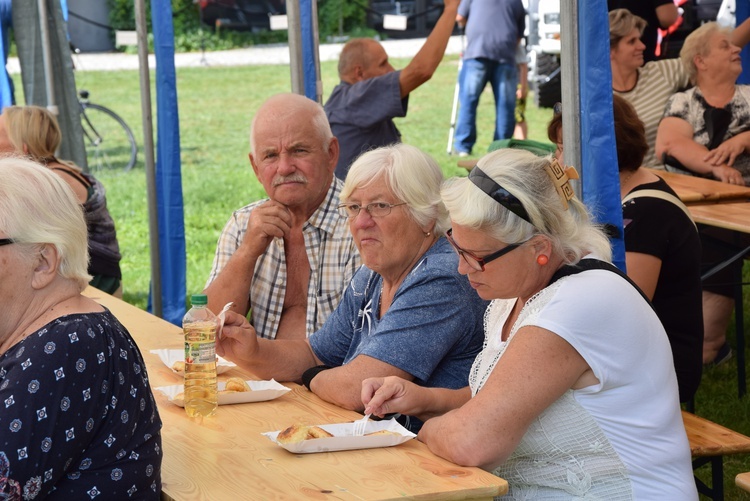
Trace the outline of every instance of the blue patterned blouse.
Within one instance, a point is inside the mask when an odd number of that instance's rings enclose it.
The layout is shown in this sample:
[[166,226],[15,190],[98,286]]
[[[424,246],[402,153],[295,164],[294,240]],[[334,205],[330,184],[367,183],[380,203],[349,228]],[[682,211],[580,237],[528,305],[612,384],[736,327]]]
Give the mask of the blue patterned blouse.
[[145,365],[136,344],[118,320],[108,310],[100,313],[71,314],[58,318],[12,347],[0,359],[0,499],[153,499],[159,499],[161,487],[161,422],[148,381]]

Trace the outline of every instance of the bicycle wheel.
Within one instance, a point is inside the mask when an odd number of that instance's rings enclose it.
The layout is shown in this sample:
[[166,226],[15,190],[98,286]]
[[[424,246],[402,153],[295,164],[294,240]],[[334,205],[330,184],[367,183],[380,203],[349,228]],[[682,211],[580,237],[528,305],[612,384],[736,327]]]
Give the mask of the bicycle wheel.
[[81,102],[81,118],[89,170],[93,172],[102,171],[128,171],[135,165],[137,156],[137,147],[134,135],[124,120],[111,110],[103,106],[86,102]]

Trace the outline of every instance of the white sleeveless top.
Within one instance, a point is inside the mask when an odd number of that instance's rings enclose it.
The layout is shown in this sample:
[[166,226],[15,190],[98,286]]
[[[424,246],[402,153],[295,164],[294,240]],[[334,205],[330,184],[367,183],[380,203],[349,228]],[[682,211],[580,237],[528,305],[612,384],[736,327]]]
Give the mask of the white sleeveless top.
[[[485,313],[485,346],[475,361],[469,379],[472,395],[480,391],[507,346],[521,327],[535,325],[554,332],[570,343],[589,364],[600,383],[580,390],[569,390],[532,422],[515,451],[494,473],[509,481],[509,492],[502,500],[568,500],[697,499],[688,444],[681,417],[669,343],[658,319],[632,286],[611,271],[595,270],[563,278],[541,291],[527,302],[510,332],[507,342],[501,342],[501,332],[516,300],[494,300]],[[634,357],[643,361],[643,366],[632,366]]]

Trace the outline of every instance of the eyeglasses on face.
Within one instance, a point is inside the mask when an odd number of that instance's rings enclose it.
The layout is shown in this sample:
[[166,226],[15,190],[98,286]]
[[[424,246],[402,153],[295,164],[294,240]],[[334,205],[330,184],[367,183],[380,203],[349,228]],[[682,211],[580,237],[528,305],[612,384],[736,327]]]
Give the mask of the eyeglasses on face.
[[479,257],[474,254],[459,247],[452,238],[452,229],[449,229],[446,234],[447,239],[459,256],[472,268],[477,271],[485,271],[485,267],[488,263],[497,259],[520,246],[520,244],[509,244],[501,250],[483,257]]
[[11,244],[15,243],[15,241],[13,239],[9,238],[2,238],[4,239],[0,239],[0,246],[10,245]]
[[338,206],[339,213],[343,216],[347,217],[350,219],[355,219],[363,209],[372,217],[381,217],[389,215],[393,207],[406,205],[406,202],[396,204],[392,204],[385,202],[374,202],[364,206],[357,204],[342,204]]

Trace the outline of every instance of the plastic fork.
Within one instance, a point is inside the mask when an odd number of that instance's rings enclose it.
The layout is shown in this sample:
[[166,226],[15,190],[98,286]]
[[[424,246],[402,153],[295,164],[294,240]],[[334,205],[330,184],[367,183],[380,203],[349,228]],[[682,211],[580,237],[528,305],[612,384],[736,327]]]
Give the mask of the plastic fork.
[[366,425],[371,415],[368,413],[362,418],[353,422],[353,436],[363,436],[366,429]]
[[217,316],[219,322],[218,329],[218,338],[221,339],[222,337],[222,333],[225,320],[225,313],[235,304],[232,302],[228,302]]

